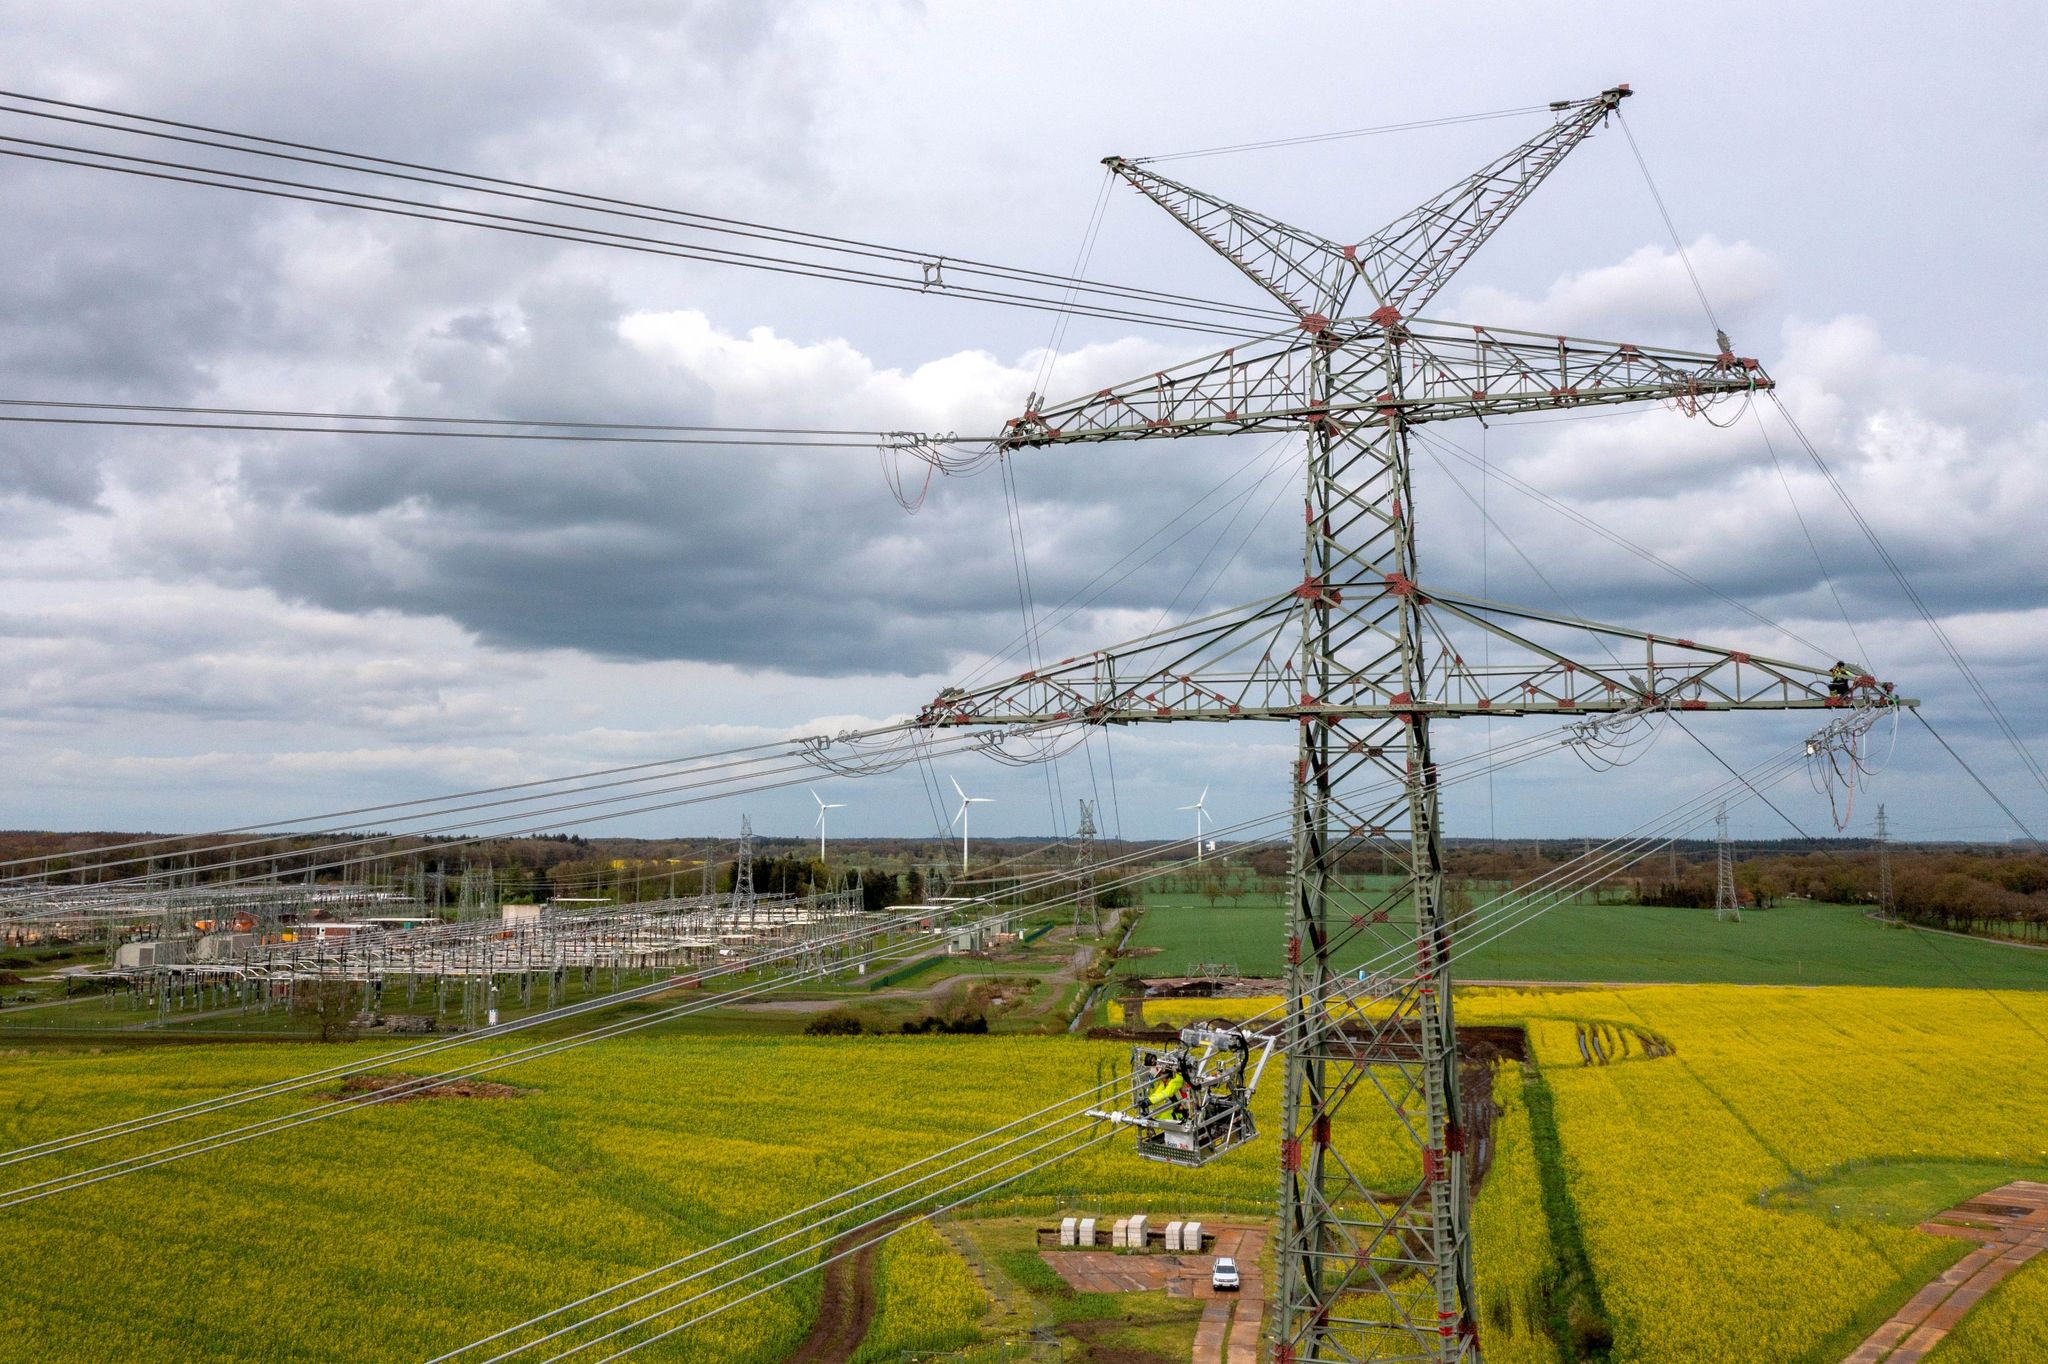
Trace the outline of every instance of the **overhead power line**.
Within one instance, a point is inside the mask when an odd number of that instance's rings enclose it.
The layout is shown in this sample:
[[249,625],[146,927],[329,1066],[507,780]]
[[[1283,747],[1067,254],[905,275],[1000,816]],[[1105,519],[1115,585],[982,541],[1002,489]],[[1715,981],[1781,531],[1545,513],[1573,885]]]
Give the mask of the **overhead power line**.
[[758,427],[336,412],[310,410],[119,403],[10,397],[0,399],[0,422],[262,433],[294,433],[503,441],[575,442],[680,446],[894,449],[914,454],[921,448],[952,445],[981,446],[993,438],[891,431],[784,427]]
[[[898,1233],[906,1226],[983,1196],[1010,1181],[1006,1178],[942,1203],[940,1197],[1016,1162],[1018,1156],[995,1157],[1018,1143],[1055,1132],[1075,1119],[1068,1111],[1095,1101],[1113,1082],[1093,1085],[1004,1124],[644,1271],[434,1357],[434,1364],[497,1349],[480,1364],[498,1364],[546,1347],[561,1347],[546,1360],[565,1360],[612,1341],[619,1344],[604,1360],[621,1358]],[[1475,919],[1452,956],[1461,960],[1638,861],[1699,822],[1733,784],[1725,783],[1478,907]],[[1319,985],[1303,1006],[1337,1011],[1359,1007],[1357,993],[1372,973],[1400,961],[1408,949],[1401,944]],[[1797,749],[1741,774],[1768,784],[1798,768]],[[830,1244],[839,1227],[856,1212],[865,1220],[851,1235],[869,1237],[851,1245]],[[1106,1132],[1030,1166],[1029,1174],[1114,1135]],[[1234,1023],[1247,1031],[1283,1010],[1278,1004]],[[724,1295],[792,1262],[798,1265],[736,1297]],[[970,1172],[941,1189],[921,1188],[937,1177],[964,1169]],[[791,1241],[800,1243],[776,1258],[747,1267],[747,1262]],[[1059,1146],[1065,1138],[1055,1135],[1026,1155]],[[803,1264],[806,1255],[829,1249],[823,1259]],[[678,1321],[670,1318],[698,1304],[706,1304]],[[640,1314],[620,1323],[617,1314],[636,1309]]]
[[[2043,792],[2048,795],[2048,769],[2037,759],[1971,664],[1961,652],[1937,616],[1851,496],[1849,492],[1776,392],[1770,393],[1771,400],[1801,446],[1944,652],[2022,763],[2023,768]],[[1964,763],[1965,770],[1981,784],[1983,780]],[[2025,832],[2028,827],[2012,815],[2015,824]],[[1994,796],[2001,808],[2012,814],[2005,802]]]
[[1256,151],[1277,149],[1526,116],[1542,112],[1550,106],[1534,105],[1350,129],[1259,140],[1129,158],[1135,164],[1158,163]]
[[[0,115],[65,124],[105,138],[176,144],[221,155],[223,165],[148,156],[110,146],[0,134],[0,155],[403,217],[911,292],[930,293],[1053,312],[1069,312],[1115,321],[1227,335],[1272,330],[1289,320],[1270,309],[912,249],[250,134],[0,89]],[[239,169],[256,162],[314,168],[383,185],[420,185],[504,203],[543,206],[572,217],[538,217],[367,189]],[[621,230],[627,222],[687,233],[685,237]]]

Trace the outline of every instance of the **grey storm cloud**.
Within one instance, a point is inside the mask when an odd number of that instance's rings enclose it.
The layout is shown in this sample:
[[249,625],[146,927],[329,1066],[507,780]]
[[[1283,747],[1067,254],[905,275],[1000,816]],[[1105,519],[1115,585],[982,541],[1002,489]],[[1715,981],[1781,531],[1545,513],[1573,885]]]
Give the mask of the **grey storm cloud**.
[[[61,7],[0,0],[14,83],[49,94],[661,203],[1066,268],[1098,185],[1095,156],[1386,121],[1386,107],[1489,108],[1596,87],[1652,47],[1672,104],[1639,126],[1721,323],[1785,379],[1784,395],[1922,591],[2038,728],[2047,564],[2035,533],[2048,461],[2030,350],[1946,350],[1920,294],[1988,318],[2036,264],[1996,288],[1952,250],[1923,290],[1897,287],[1950,198],[1859,227],[1816,227],[1796,131],[1772,128],[1823,95],[1749,71],[1752,41],[1630,26],[1556,48],[1548,77],[1456,35],[1535,19],[1388,12],[1386,40],[1459,55],[1374,93],[1222,106],[1184,76],[1229,56],[1245,89],[1292,95],[1300,80],[1291,43],[1224,54],[1217,25],[1076,10],[1030,25],[965,9],[720,3],[462,4],[360,13],[246,5]],[[18,526],[0,563],[0,716],[28,730],[175,716],[181,741],[296,744],[289,717],[317,712],[348,734],[487,733],[510,748],[581,725],[643,725],[641,679],[738,670],[675,702],[703,718],[748,705],[770,677],[815,684],[811,713],[915,705],[905,679],[1022,668],[1020,589],[1003,478],[939,478],[916,516],[895,505],[874,453],[0,428],[0,502]],[[15,396],[635,422],[980,431],[1014,413],[1037,382],[1051,318],[319,209],[62,167],[0,160],[0,365]],[[1424,578],[1546,609],[1802,651],[1747,616],[1491,483],[1491,534],[1468,499],[1480,482],[1441,439],[1555,495],[1832,651],[1850,648],[1835,595],[1885,661],[1937,677],[1928,693],[1961,704],[1884,570],[1789,436],[1746,415],[1725,430],[1661,413],[1480,430],[1460,422],[1415,443]],[[1062,656],[1300,580],[1297,439],[1027,451],[1012,464],[1035,607],[1083,603],[1047,626],[1042,652]],[[1461,320],[1705,347],[1713,332],[1618,139],[1607,136],[1553,181],[1434,311]],[[1322,160],[1242,158],[1190,163],[1176,173],[1336,234],[1380,222],[1507,137],[1502,124],[1455,131],[1456,150],[1394,140],[1339,145]],[[1090,273],[1256,304],[1263,295],[1135,196],[1112,194]],[[1221,342],[1078,321],[1050,386],[1056,396],[1143,374]],[[520,711],[541,657],[609,679],[573,722]],[[1957,175],[1896,122],[1864,132],[1840,122],[1825,133],[1936,180]],[[147,747],[162,734],[108,728],[95,742]],[[1162,55],[1140,70],[1116,56],[1142,42]],[[146,610],[76,609],[132,592]],[[1059,34],[1085,23],[1097,39],[1077,52]],[[1803,42],[1856,42],[1823,24]]]

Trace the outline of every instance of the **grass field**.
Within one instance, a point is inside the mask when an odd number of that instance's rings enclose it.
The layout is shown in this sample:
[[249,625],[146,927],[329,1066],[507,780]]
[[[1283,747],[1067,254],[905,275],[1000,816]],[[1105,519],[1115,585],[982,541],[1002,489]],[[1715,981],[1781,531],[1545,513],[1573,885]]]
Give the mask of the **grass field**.
[[[1740,923],[1718,922],[1711,911],[1572,902],[1561,905],[1461,959],[1458,970],[1469,979],[1529,981],[1671,982],[2048,989],[2048,952],[1932,934],[1873,922],[1860,907],[1789,901],[1767,910],[1745,910]],[[1182,975],[1198,963],[1231,964],[1243,975],[1276,977],[1283,972],[1283,908],[1272,900],[1210,905],[1193,897],[1154,897],[1131,942],[1136,954],[1121,967],[1128,975]],[[1375,938],[1340,959],[1351,962],[1384,950]]]

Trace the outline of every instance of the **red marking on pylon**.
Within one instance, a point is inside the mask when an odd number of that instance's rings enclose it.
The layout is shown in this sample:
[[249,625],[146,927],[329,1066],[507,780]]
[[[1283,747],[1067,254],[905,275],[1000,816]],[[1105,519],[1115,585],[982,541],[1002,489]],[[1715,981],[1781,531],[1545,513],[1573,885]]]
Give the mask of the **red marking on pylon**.
[[1319,604],[1341,604],[1341,591],[1330,587],[1323,578],[1312,576],[1305,576],[1303,582],[1292,590],[1292,594],[1302,599]]
[[1369,320],[1383,328],[1391,328],[1402,322],[1402,315],[1398,309],[1392,305],[1384,305],[1369,315]]

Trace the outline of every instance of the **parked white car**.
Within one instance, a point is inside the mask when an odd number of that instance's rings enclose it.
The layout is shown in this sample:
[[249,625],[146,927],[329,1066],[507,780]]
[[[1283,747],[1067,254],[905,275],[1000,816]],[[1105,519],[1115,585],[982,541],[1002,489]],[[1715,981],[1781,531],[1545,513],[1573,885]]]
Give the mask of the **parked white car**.
[[1240,1274],[1234,1259],[1230,1257],[1218,1257],[1214,1262],[1212,1269],[1212,1289],[1216,1291],[1237,1291],[1240,1287]]

